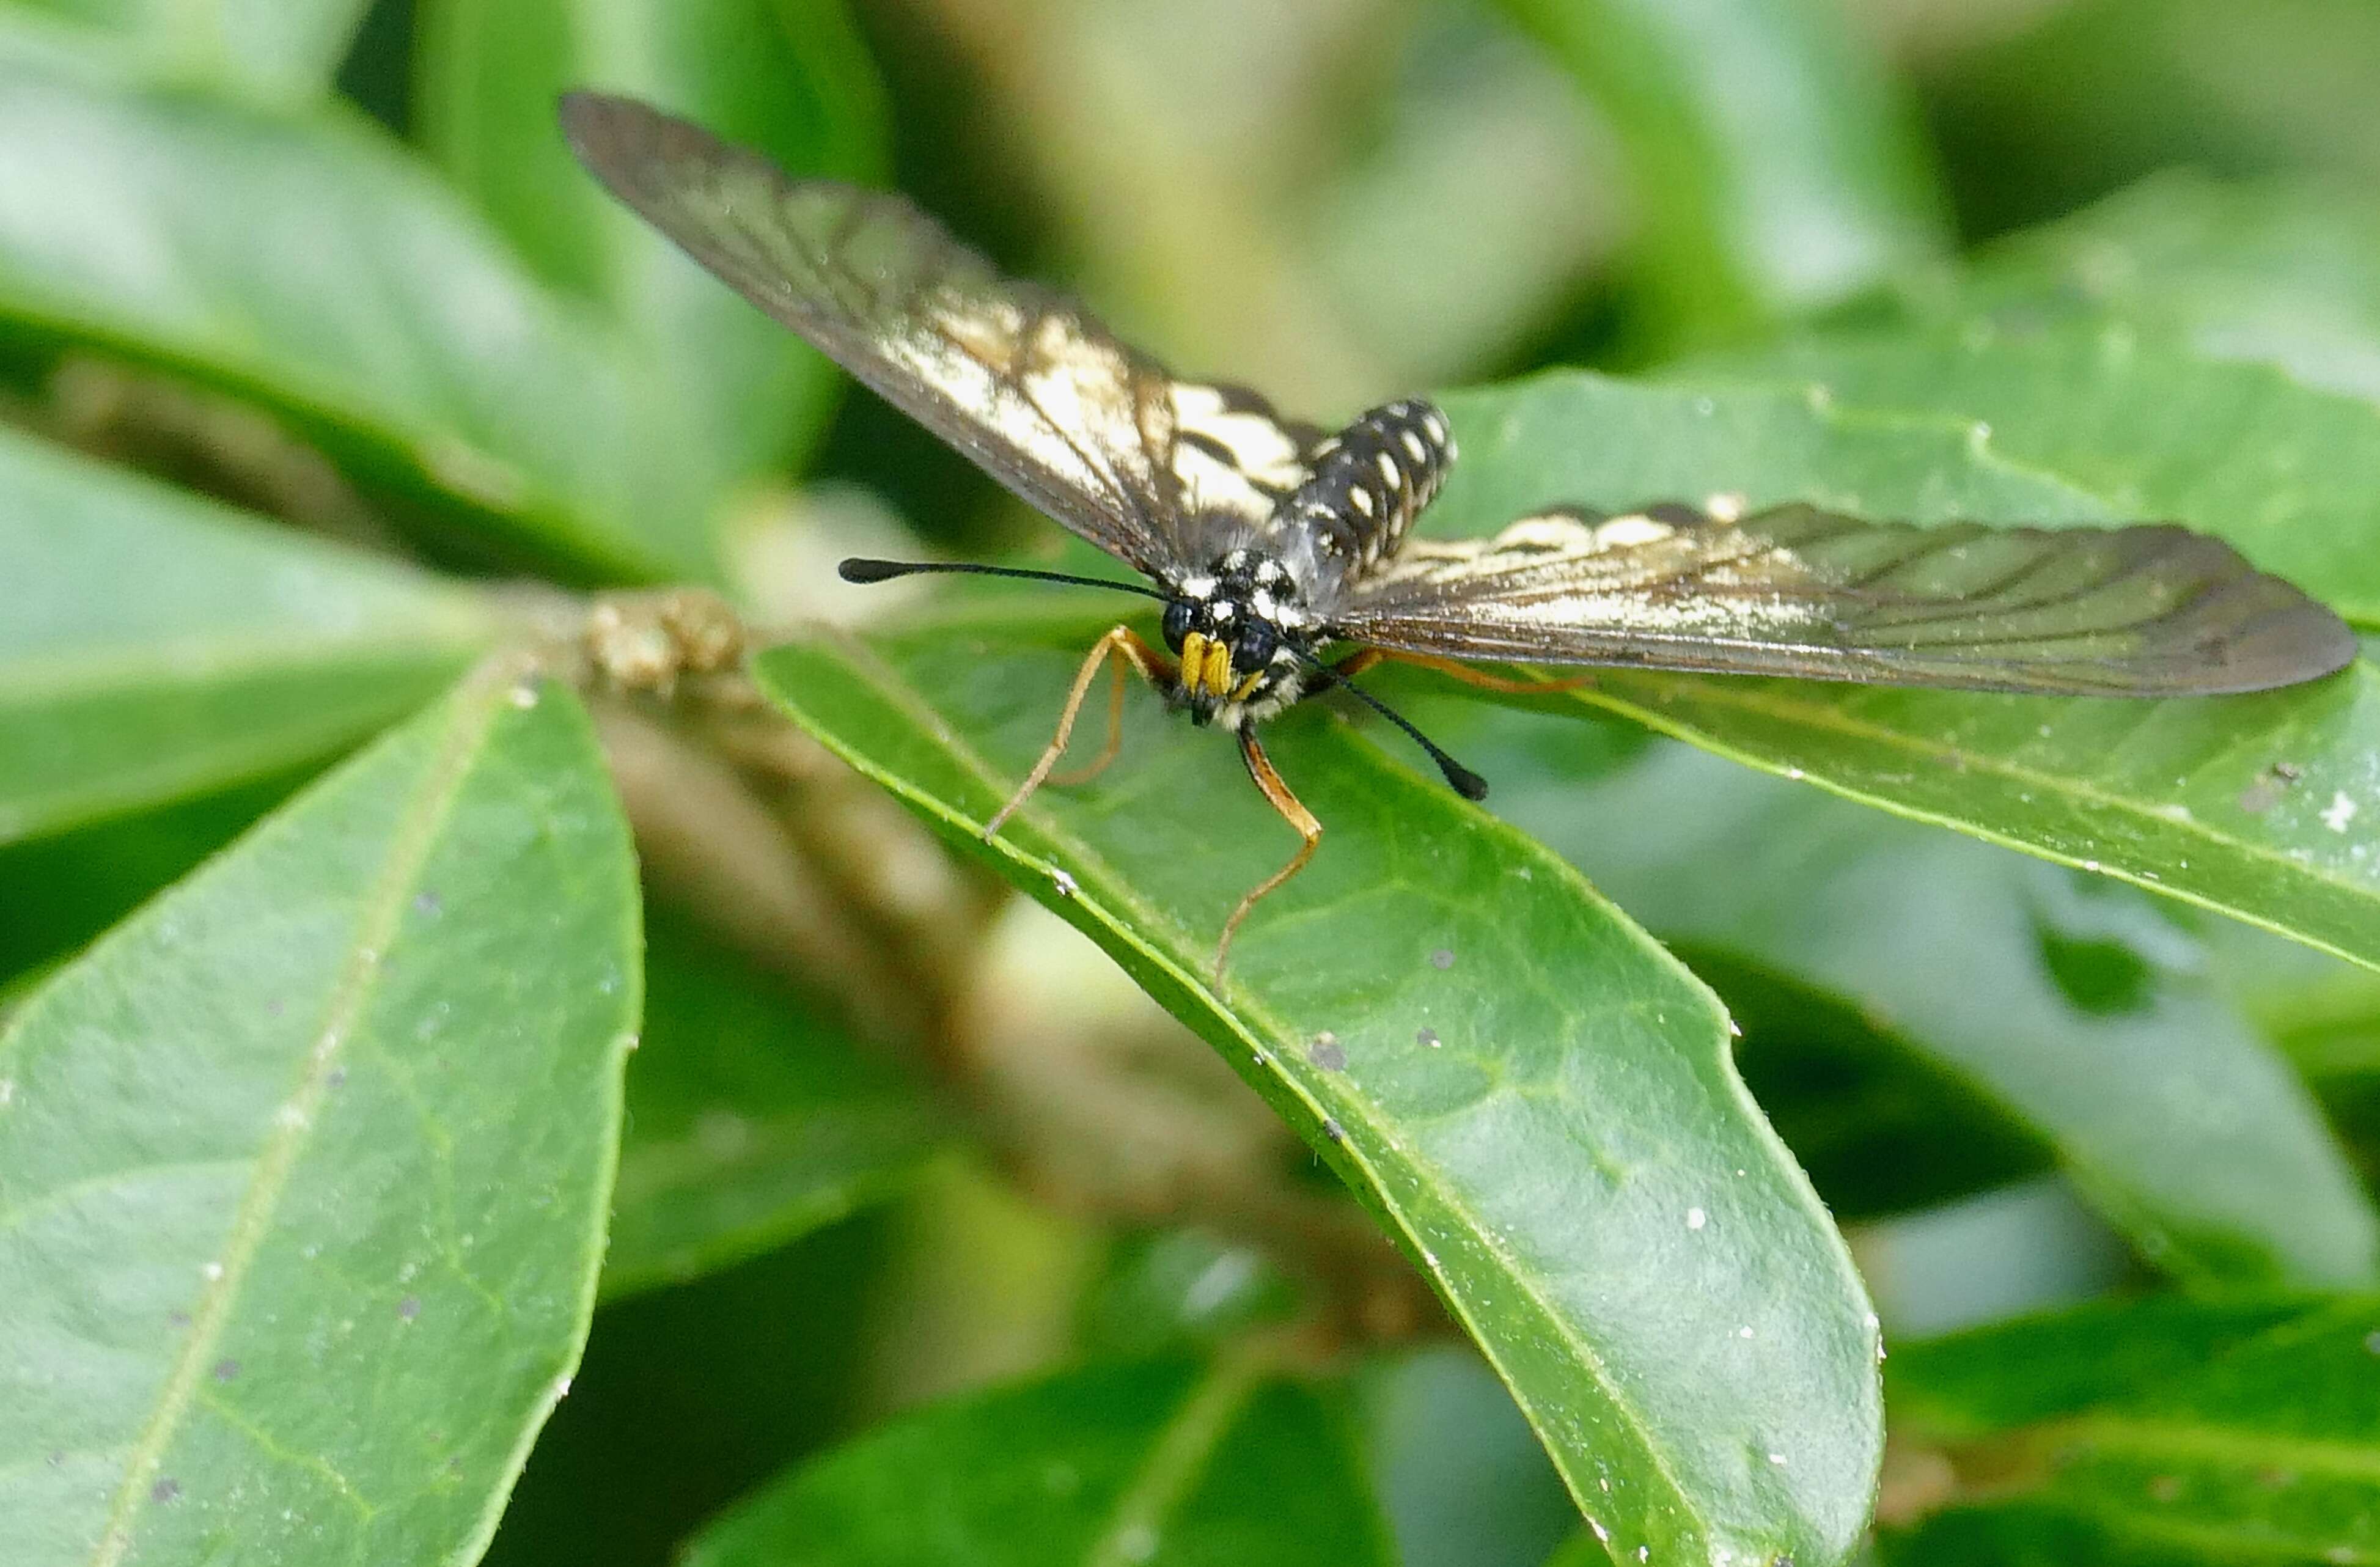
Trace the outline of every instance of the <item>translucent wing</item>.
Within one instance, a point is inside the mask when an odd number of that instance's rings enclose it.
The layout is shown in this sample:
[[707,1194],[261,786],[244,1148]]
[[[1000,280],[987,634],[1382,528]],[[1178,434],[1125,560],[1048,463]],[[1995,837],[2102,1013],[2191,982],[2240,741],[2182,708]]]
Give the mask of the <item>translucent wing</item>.
[[2257,573],[2224,543],[2173,526],[2049,529],[1873,523],[1796,504],[1730,520],[1678,504],[1619,516],[1565,510],[1523,519],[1490,540],[1412,543],[1396,560],[1354,584],[1331,614],[1333,633],[1386,648],[1464,658],[1606,664],[2010,691],[2141,696],[2227,693],[2288,685],[2338,670],[2355,656],[2355,638],[2337,616],[2281,580]]
[[613,193],[722,279],[1056,520],[1145,573],[1160,577],[1197,565],[1199,518],[1223,513],[1258,524],[1307,474],[1305,454],[1320,433],[1281,419],[1252,392],[1178,381],[1059,294],[1004,276],[901,198],[823,180],[795,180],[755,153],[627,98],[573,92],[561,104],[564,127],[579,159]]

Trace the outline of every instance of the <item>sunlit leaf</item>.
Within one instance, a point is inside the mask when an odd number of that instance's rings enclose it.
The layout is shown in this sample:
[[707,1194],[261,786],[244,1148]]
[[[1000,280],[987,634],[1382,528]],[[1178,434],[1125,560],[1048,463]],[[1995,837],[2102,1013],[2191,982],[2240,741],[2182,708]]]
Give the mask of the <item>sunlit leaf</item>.
[[1651,0],[1504,0],[1504,6],[1579,77],[1621,139],[1632,165],[1633,206],[1643,229],[1644,282],[1663,313],[1658,331],[1666,338],[1713,338],[1745,325],[1836,302],[1937,251],[1946,239],[1937,198],[1907,109],[1883,64],[1840,7],[1803,0],[1737,0],[1685,7]]
[[304,118],[122,81],[99,72],[51,72],[0,55],[0,319],[42,338],[91,345],[188,373],[261,403],[328,448],[359,478],[422,509],[421,526],[465,549],[531,558],[575,576],[620,578],[703,572],[709,564],[709,499],[690,469],[678,411],[641,385],[617,344],[546,295],[439,181],[377,130],[332,107]]
[[2380,205],[2347,182],[2307,178],[2227,182],[2178,170],[2155,176],[2057,223],[2019,234],[1987,248],[1971,267],[1910,286],[1900,302],[1913,315],[1932,319],[1986,319],[2017,334],[2076,321],[2117,319],[2170,340],[2208,359],[2275,364],[2308,386],[2380,401]]
[[0,431],[0,844],[244,780],[329,755],[426,700],[496,631],[484,600],[417,573],[201,501],[15,433]]
[[[2370,1280],[2380,1258],[2380,1221],[2297,1075],[2210,979],[2204,945],[2138,892],[1872,811],[1674,746],[1659,745],[1615,764],[1598,760],[1610,742],[1572,720],[1460,711],[1451,698],[1428,708],[1431,733],[1494,779],[1497,809],[1578,863],[1608,895],[1698,963],[1708,954],[1815,988],[1856,1021],[1814,1020],[1808,1043],[1768,1036],[1757,1013],[1745,1019],[1747,1076],[1791,1090],[1791,1064],[1772,1057],[1798,1048],[1814,1080],[1807,1103],[1764,1100],[1784,1131],[1842,1138],[1842,1151],[1823,1160],[1797,1146],[1831,1198],[1825,1173],[1853,1181],[1852,1204],[1902,1188],[1899,1206],[1956,1195],[1961,1141],[1982,1143],[1973,1173],[2004,1180],[2027,1171],[2001,1122],[2038,1138],[2096,1204],[2162,1269],[2202,1281],[2350,1284]],[[1860,1049],[1879,1059],[1858,1068],[1876,1083],[1866,1101],[1840,1075]],[[1791,1028],[1793,1005],[1780,998],[1773,1012]],[[1915,1059],[1897,1072],[1889,1051]]]
[[588,722],[568,696],[489,667],[447,701],[338,770],[59,973],[17,1012],[0,1045],[0,1500],[17,1564],[200,1561],[233,1549],[245,1561],[460,1561],[476,1559],[534,1433],[567,1383],[591,1310],[620,1117],[620,1073],[638,1007],[633,856]]
[[325,91],[368,6],[367,0],[18,0],[25,8],[77,22],[157,68],[275,99],[302,101]]
[[[1552,856],[1312,711],[1275,726],[1276,759],[1330,831],[1313,867],[1249,918],[1220,987],[1208,977],[1215,934],[1238,896],[1285,859],[1292,837],[1247,784],[1227,746],[1160,714],[1146,698],[1130,705],[1123,759],[1094,786],[1040,794],[986,853],[995,867],[1100,942],[1145,988],[1202,1034],[1319,1149],[1427,1270],[1512,1389],[1584,1508],[1632,1550],[1833,1562],[1857,1536],[1875,1460],[1873,1330],[1842,1252],[1814,1199],[1732,1075],[1724,1017],[1706,991]],[[799,720],[953,839],[967,844],[1032,760],[1094,623],[1004,618],[986,610],[871,647],[836,639],[785,647],[760,660],[763,680]]]

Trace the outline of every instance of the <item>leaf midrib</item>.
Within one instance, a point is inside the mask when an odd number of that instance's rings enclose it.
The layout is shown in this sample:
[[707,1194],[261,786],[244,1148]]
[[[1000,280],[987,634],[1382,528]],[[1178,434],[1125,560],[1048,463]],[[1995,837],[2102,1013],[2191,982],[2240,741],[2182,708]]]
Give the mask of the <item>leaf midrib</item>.
[[[1172,924],[1157,917],[1100,855],[1050,820],[1029,801],[1016,812],[1043,839],[1094,873],[1087,879],[1138,925],[1119,918],[1080,892],[1068,899],[1094,915],[1169,977],[1254,1051],[1274,1056],[1258,1039],[1258,1031],[1285,1048],[1291,1036],[1261,1003],[1226,1006],[1198,979],[1138,933]],[[1465,1225],[1476,1245],[1504,1266],[1504,1272],[1617,1413],[1638,1435],[1638,1445],[1671,1494],[1677,1512],[1694,1516],[1687,1496],[1644,1417],[1609,1375],[1600,1354],[1578,1337],[1568,1321],[1549,1306],[1532,1274],[1512,1265],[1488,1226],[1447,1187],[1437,1166],[1408,1151],[1405,1161]],[[1445,1287],[1443,1293],[1468,1333],[1541,1435],[1552,1430],[1522,1379],[1513,1377],[1462,1292],[1436,1263],[1436,1256],[1398,1205],[1387,1200],[1388,1188],[1366,1153],[1346,1138],[1338,1147],[1361,1170],[1406,1239],[1408,1253]],[[988,762],[933,714],[930,705],[863,642],[844,633],[832,634],[854,668],[906,716],[931,743],[941,747],[996,795],[1002,789]],[[859,770],[958,827],[970,828],[924,792],[830,740],[826,743]],[[1275,1073],[1318,1124],[1334,1119],[1302,1083],[1286,1073]],[[1390,1144],[1371,1099],[1350,1093],[1366,1129],[1382,1144]],[[1003,836],[987,844],[1014,860],[1026,855]],[[1573,867],[1547,855],[1555,869],[1585,884]],[[1581,1508],[1589,1503],[1558,1463]]]
[[331,1073],[381,975],[412,884],[434,848],[440,829],[459,798],[474,758],[498,714],[502,690],[522,674],[512,661],[492,660],[457,687],[449,722],[393,833],[379,874],[365,895],[345,964],[297,1084],[279,1106],[217,1260],[222,1271],[204,1287],[149,1421],[137,1438],[90,1561],[91,1567],[119,1567],[133,1545],[132,1516],[188,1412],[202,1390],[205,1372],[301,1152],[317,1127]]

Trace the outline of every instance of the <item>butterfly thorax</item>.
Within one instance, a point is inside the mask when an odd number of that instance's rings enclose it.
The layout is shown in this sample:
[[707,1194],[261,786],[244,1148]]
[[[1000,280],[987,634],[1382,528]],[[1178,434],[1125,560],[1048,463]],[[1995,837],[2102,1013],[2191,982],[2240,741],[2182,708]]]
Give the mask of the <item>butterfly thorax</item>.
[[1172,596],[1163,618],[1163,638],[1181,662],[1176,697],[1198,724],[1215,722],[1232,731],[1281,710],[1301,695],[1304,666],[1311,661],[1317,624],[1295,576],[1278,555],[1256,547],[1241,547],[1220,555],[1205,570],[1171,584]]

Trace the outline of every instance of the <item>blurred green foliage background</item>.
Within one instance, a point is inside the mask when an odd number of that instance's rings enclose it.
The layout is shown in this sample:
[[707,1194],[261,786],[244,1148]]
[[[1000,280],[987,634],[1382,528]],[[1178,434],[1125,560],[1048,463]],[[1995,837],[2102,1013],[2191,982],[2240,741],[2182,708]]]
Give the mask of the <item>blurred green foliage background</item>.
[[[483,578],[711,581],[763,626],[879,613],[830,579],[844,552],[1047,553],[1055,535],[954,455],[657,250],[578,174],[550,128],[554,91],[585,81],[698,97],[708,118],[802,169],[898,187],[1017,273],[1064,281],[1132,340],[1326,420],[1389,396],[1572,366],[1676,378],[1756,363],[1776,384],[1855,378],[1824,334],[1887,323],[2140,322],[2210,361],[2277,364],[2342,410],[2346,480],[2302,504],[2348,553],[2374,539],[2371,421],[2380,378],[2380,7],[2345,0],[702,0],[668,8],[540,0],[183,5],[171,0],[18,0],[0,27],[0,182],[125,175],[158,224],[81,237],[123,269],[74,296],[75,248],[39,229],[76,206],[0,203],[13,423],[321,533]],[[486,1559],[513,1567],[658,1564],[785,1466],[984,1385],[1319,1317],[1338,1379],[1263,1431],[1327,1469],[1378,1558],[1421,1567],[1523,1567],[1599,1553],[1527,1423],[1330,1174],[1200,1043],[1061,923],[940,851],[873,792],[806,751],[769,795],[629,713],[604,729],[646,863],[648,1032],[691,1063],[631,1078],[629,1137],[601,1306],[582,1369],[537,1445]],[[1622,724],[1526,718],[1413,689],[1432,728],[1510,764],[1500,809],[1576,863],[1717,988],[1745,1034],[1744,1075],[1850,1235],[1889,1337],[1912,1341],[1912,1440],[1887,1456],[1881,1561],[1948,1563],[2380,1561],[2380,1379],[2356,1355],[2374,1278],[2368,1183],[2380,1162],[2380,990],[2368,971],[2188,907],[1750,772]],[[2277,1322],[2323,1342],[2366,1406],[2301,1432],[2278,1415],[2301,1362],[2241,1394],[2242,1458],[2204,1486],[2204,1526],[2143,1523],[2175,1476],[2098,1473],[2036,1506],[2038,1422],[2084,1418],[2095,1392],[2009,1412],[2008,1367],[2110,1362],[2148,1387]],[[395,674],[345,715],[204,789],[90,811],[0,850],[0,994],[17,993],[283,798],[318,759],[422,694]],[[2304,1227],[2157,1206],[2191,1180],[2185,1116],[2099,1112],[2171,1060],[2251,1063],[2204,1093],[2272,1103],[2295,1165],[2257,1193]],[[2223,1304],[2105,1351],[2087,1313],[1988,1353],[1923,1340],[2163,1280]],[[378,273],[397,320],[488,347],[472,370],[360,329],[241,249]],[[275,176],[274,136],[326,112],[355,161],[211,230],[206,170]],[[448,248],[474,266],[483,223],[560,305],[472,315],[405,292]],[[1870,371],[1957,442],[1999,390],[1919,361]],[[73,105],[100,36],[164,84],[120,125]],[[250,105],[224,164],[176,164],[184,86]],[[2255,1490],[2290,1444],[2338,1485],[2302,1515]],[[245,280],[193,303],[148,268],[179,245]],[[570,332],[602,313],[643,356],[625,390]],[[1996,1076],[1977,1060],[2066,1063],[2082,1040],[2107,1051],[2101,1077]],[[417,201],[455,222],[416,248],[372,228]],[[2258,916],[2342,951],[2361,902],[2324,927]],[[622,445],[668,448],[670,473],[604,465]],[[2097,489],[2146,508],[2168,503],[2148,479]],[[379,130],[314,106],[325,79]],[[2043,485],[2096,470],[2043,456]],[[2081,229],[2031,232],[2114,198]],[[1968,1439],[2006,1473],[1959,1470]],[[1235,1561],[1301,1560],[1276,1540]]]

